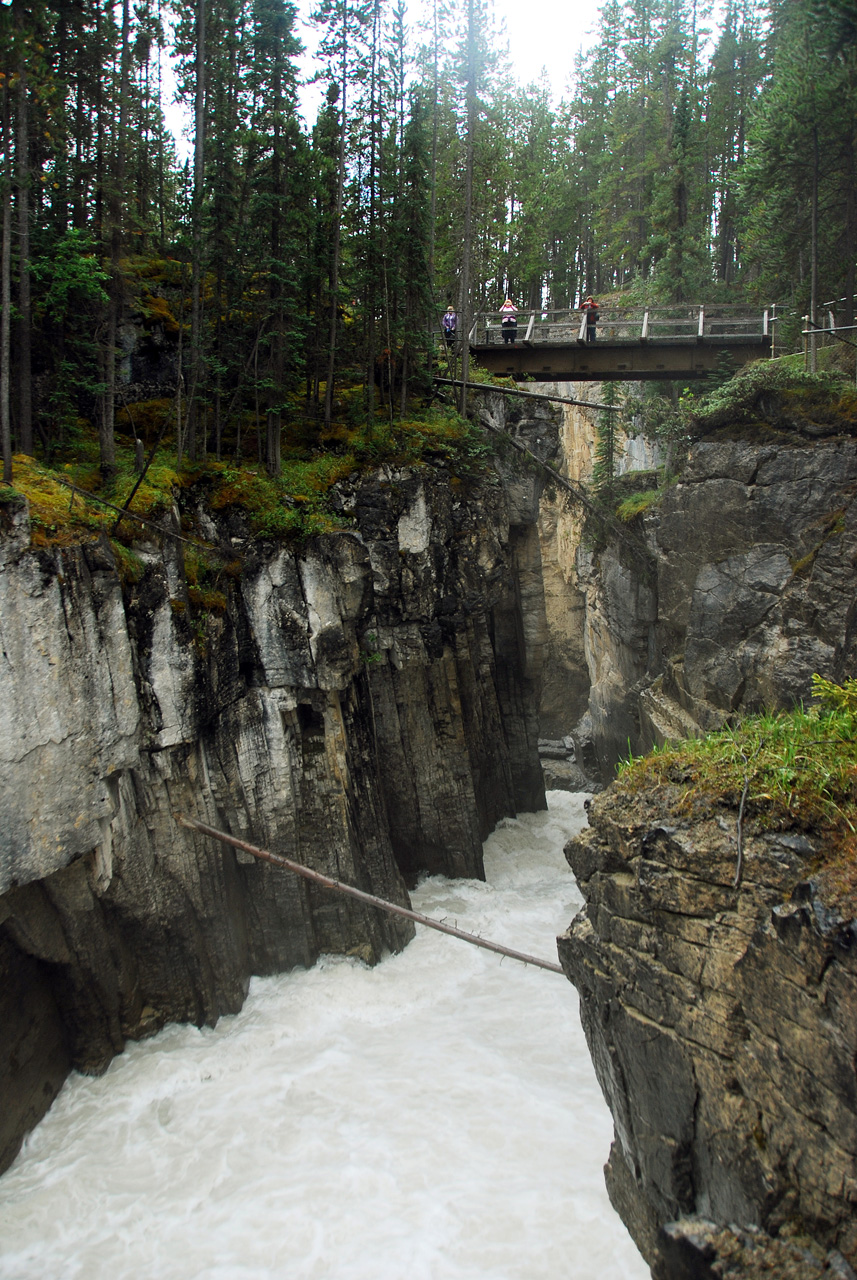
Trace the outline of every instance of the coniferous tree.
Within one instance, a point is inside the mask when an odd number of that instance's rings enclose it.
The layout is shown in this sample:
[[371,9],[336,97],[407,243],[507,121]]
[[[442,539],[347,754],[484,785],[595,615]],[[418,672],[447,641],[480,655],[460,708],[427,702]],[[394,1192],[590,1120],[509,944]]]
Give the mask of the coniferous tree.
[[747,149],[747,129],[750,112],[762,79],[763,67],[759,25],[754,6],[743,0],[740,9],[735,0],[728,2],[719,39],[715,48],[708,73],[706,111],[709,164],[713,178],[709,203],[709,222],[717,228],[714,239],[716,278],[728,286],[736,282],[742,263],[740,224],[739,186]]
[[857,52],[852,45],[833,55],[836,24],[819,25],[819,13],[806,0],[776,9],[772,36],[773,72],[759,99],[750,128],[743,181],[748,255],[756,265],[757,287],[808,310],[813,324],[818,322],[817,309],[821,300],[853,296],[857,233],[854,214],[857,177],[854,164],[857,127]]

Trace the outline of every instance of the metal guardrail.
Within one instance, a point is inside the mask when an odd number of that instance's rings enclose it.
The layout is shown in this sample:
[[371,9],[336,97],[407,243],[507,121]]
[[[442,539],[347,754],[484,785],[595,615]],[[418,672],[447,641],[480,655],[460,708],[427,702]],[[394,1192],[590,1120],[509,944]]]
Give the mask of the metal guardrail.
[[[857,348],[857,324],[844,325],[837,324],[833,308],[836,303],[825,303],[820,310],[820,321],[813,325],[808,315],[802,316],[803,326],[801,333],[804,345],[804,370],[814,372],[817,354],[819,350],[837,345],[844,345],[851,348]],[[857,361],[855,361],[855,378],[857,378]],[[826,320],[826,324],[822,322],[821,315]],[[847,301],[842,298],[841,303]]]
[[[776,305],[751,314],[746,307],[688,305],[667,307],[599,307],[598,341],[702,341],[706,338],[737,339],[748,337],[772,337],[777,319]],[[586,314],[576,309],[542,311],[522,309],[518,314],[516,341],[529,344],[586,342]],[[470,333],[470,345],[496,345],[504,342],[501,312],[478,312]]]

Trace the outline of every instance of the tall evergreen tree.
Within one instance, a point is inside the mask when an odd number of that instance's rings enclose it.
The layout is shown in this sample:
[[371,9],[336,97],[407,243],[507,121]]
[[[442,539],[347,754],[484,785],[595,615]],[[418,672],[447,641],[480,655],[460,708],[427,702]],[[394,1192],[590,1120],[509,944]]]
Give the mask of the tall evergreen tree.
[[809,0],[776,8],[771,38],[773,53],[772,74],[760,97],[750,128],[743,181],[748,255],[756,265],[757,288],[806,309],[815,324],[820,301],[854,294],[854,264],[857,253],[855,143],[857,139],[857,51],[853,45],[834,53],[836,23],[823,21]]

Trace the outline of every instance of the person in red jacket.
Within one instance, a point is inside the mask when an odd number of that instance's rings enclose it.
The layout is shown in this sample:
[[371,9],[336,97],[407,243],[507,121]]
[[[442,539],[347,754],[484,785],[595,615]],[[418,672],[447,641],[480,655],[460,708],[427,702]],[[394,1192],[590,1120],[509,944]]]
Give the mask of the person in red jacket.
[[586,319],[586,342],[596,342],[596,325],[599,318],[599,313],[597,304],[590,294],[586,299],[581,309],[585,313]]

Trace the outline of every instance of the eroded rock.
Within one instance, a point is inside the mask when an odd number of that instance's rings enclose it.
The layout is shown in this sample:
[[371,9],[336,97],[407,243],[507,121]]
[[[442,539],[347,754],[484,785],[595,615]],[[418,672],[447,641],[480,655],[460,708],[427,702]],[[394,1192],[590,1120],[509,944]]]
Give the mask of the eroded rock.
[[[613,1114],[616,1136],[606,1173],[610,1195],[659,1280],[680,1280],[684,1276],[834,1275],[827,1256],[835,1249],[852,1268],[857,1260],[857,926],[827,907],[811,874],[816,844],[802,833],[746,835],[742,881],[736,888],[736,814],[727,808],[688,814],[679,785],[631,796],[612,787],[590,803],[590,827],[565,850],[587,902],[559,943],[561,963],[580,994],[583,1021],[599,1080]],[[663,1234],[668,1224],[687,1218],[707,1219],[722,1228],[762,1232],[776,1241],[770,1256],[788,1257],[782,1241],[800,1233],[820,1252],[811,1271],[724,1266],[730,1250],[699,1253],[692,1268],[690,1246]]]
[[696,442],[679,480],[637,523],[638,554],[610,535],[596,553],[583,547],[577,553],[578,579],[585,593],[585,652],[591,683],[589,706],[602,778],[609,782],[617,759],[672,739],[719,728],[732,714],[789,707],[812,698],[811,674],[818,671],[841,681],[857,673],[857,505],[857,446],[850,436],[812,440],[797,436],[759,443],[712,438]]

